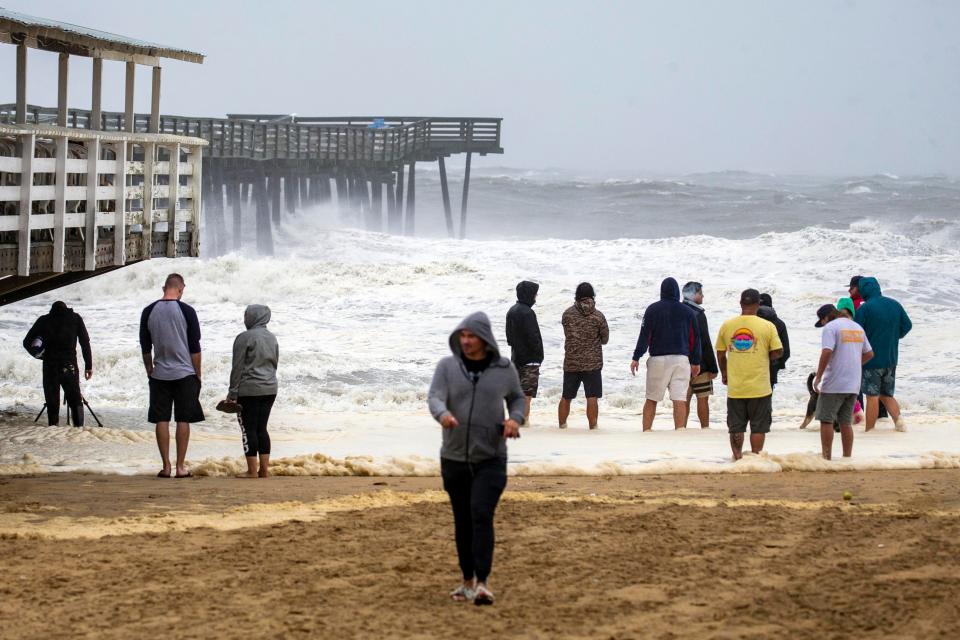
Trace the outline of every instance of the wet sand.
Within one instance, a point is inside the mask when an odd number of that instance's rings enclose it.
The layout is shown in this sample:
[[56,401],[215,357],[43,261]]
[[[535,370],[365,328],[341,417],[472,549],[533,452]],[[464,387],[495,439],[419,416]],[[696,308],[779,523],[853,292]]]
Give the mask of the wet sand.
[[960,469],[824,473],[512,478],[497,516],[498,540],[492,585],[499,601],[491,609],[451,603],[445,597],[458,578],[449,509],[438,478],[313,477],[168,479],[76,474],[0,477],[0,621],[0,638],[100,637],[115,638],[161,636],[184,638],[332,637],[701,638],[952,638],[960,636]]

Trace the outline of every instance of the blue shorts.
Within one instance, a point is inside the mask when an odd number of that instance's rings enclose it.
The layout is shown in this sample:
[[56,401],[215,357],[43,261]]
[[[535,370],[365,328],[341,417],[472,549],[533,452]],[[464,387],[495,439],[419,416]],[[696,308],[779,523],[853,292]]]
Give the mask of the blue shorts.
[[864,369],[862,377],[861,392],[867,396],[875,396],[894,397],[895,389],[896,365],[888,368]]

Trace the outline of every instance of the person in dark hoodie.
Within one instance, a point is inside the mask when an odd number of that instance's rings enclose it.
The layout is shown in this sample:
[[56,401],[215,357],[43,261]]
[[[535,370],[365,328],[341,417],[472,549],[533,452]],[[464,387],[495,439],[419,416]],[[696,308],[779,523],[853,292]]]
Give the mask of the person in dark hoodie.
[[528,424],[532,399],[537,396],[540,367],[544,356],[542,338],[536,314],[532,308],[536,301],[539,285],[530,281],[522,281],[516,286],[517,296],[517,303],[511,307],[506,316],[506,339],[511,348],[511,359],[517,369],[525,398],[524,418]]
[[899,302],[883,295],[878,281],[872,277],[862,277],[857,286],[864,301],[856,311],[856,320],[863,328],[874,352],[874,357],[863,366],[862,391],[866,398],[866,415],[865,430],[872,430],[876,424],[881,401],[894,421],[896,431],[906,431],[906,426],[901,415],[899,405],[894,396],[899,343],[911,330],[912,322]]
[[436,368],[428,395],[428,405],[431,415],[442,425],[441,472],[444,488],[449,496],[454,518],[456,545],[463,582],[449,595],[456,602],[472,601],[478,605],[493,605],[494,597],[488,585],[494,549],[494,512],[507,481],[507,450],[505,438],[519,438],[519,427],[523,424],[524,396],[514,364],[501,356],[486,313],[476,312],[465,318],[449,336],[449,345],[452,355],[441,359]]
[[75,427],[82,427],[84,423],[83,399],[80,388],[76,349],[79,342],[84,363],[84,378],[89,381],[93,375],[92,354],[89,336],[82,318],[62,301],[56,301],[52,305],[49,313],[37,319],[22,341],[26,350],[43,361],[43,387],[49,426],[59,425],[60,390],[61,386]]
[[278,387],[276,374],[279,357],[278,339],[266,328],[271,318],[271,312],[268,306],[253,304],[247,306],[244,315],[244,323],[247,329],[236,337],[233,347],[233,359],[227,400],[237,402],[240,406],[239,416],[248,471],[238,477],[250,478],[267,477],[271,447],[267,426],[271,410],[276,398]]
[[785,324],[778,316],[773,306],[771,296],[767,293],[760,293],[760,306],[757,312],[757,316],[774,324],[776,328],[778,336],[783,347],[783,354],[775,360],[771,360],[770,365],[770,378],[771,384],[774,388],[778,383],[778,373],[786,368],[786,363],[791,354],[788,332]]
[[673,277],[663,279],[660,290],[660,300],[648,306],[644,313],[639,336],[630,367],[631,374],[635,376],[641,358],[649,350],[650,356],[647,361],[646,394],[642,420],[643,431],[651,431],[657,405],[668,389],[673,406],[674,429],[683,429],[687,410],[686,396],[691,378],[699,374],[702,354],[699,322],[693,310],[681,302],[679,285]]
[[581,383],[586,397],[588,425],[590,429],[597,429],[599,410],[598,401],[602,394],[602,373],[603,359],[602,348],[609,340],[609,328],[606,318],[596,307],[594,289],[590,283],[584,282],[578,285],[575,291],[575,303],[564,311],[561,318],[564,334],[563,389],[558,408],[559,429],[566,429],[571,402],[577,396]]
[[699,282],[687,282],[682,289],[683,301],[696,315],[700,332],[701,344],[701,362],[699,375],[692,377],[687,392],[687,403],[684,426],[686,426],[690,412],[690,404],[694,394],[697,398],[697,414],[702,428],[709,428],[709,398],[713,393],[713,381],[719,372],[715,353],[711,342],[707,318],[702,304],[704,298],[702,286]]

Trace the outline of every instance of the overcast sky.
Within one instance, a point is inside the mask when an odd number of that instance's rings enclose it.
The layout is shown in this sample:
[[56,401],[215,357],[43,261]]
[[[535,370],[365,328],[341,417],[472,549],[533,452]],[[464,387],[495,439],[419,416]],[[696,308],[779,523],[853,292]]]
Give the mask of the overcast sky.
[[[484,158],[483,165],[658,174],[731,169],[781,173],[868,174],[879,172],[960,174],[960,2],[863,0],[590,2],[490,1],[333,2],[173,0],[142,2],[135,0],[0,0],[9,9],[202,52],[208,57],[203,65],[164,61],[163,113],[216,116],[229,112],[295,113],[305,115],[427,115],[504,117],[504,156]],[[56,55],[31,50],[28,98],[33,104],[56,105]],[[89,105],[89,59],[72,58],[70,106]],[[105,62],[105,109],[122,110],[122,63]],[[14,47],[0,44],[2,101],[14,100]],[[149,69],[138,74],[138,111],[149,111]]]

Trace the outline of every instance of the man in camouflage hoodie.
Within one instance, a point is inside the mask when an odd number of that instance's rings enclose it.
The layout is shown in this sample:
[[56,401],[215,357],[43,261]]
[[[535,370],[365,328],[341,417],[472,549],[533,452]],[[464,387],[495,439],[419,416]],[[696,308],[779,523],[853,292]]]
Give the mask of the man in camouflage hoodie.
[[606,319],[602,313],[595,308],[595,294],[591,284],[585,282],[578,285],[575,295],[575,304],[567,309],[562,316],[565,339],[565,346],[563,392],[558,408],[559,428],[565,429],[570,410],[570,403],[577,395],[582,382],[587,402],[587,416],[590,429],[596,429],[598,420],[598,400],[602,395],[602,381],[601,370],[603,365],[602,348],[609,341],[609,329]]

